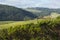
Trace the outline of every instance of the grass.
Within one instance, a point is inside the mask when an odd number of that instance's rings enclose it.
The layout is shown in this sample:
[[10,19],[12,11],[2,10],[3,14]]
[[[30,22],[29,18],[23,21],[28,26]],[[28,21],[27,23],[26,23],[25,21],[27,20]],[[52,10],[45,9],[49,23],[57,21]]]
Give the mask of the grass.
[[[39,20],[39,22],[41,22],[45,20],[46,19],[35,19],[35,20],[23,21],[1,21],[0,24],[0,29],[5,29],[6,28],[13,27],[21,25],[29,24],[32,23],[37,24]],[[50,18],[50,20],[51,20],[51,19]]]
[[56,30],[59,28],[60,24],[60,19],[37,19],[33,20],[26,21],[22,21],[8,22],[7,20],[8,24],[3,24],[5,23],[4,21],[2,25],[0,25],[0,39],[3,40],[59,40],[59,36],[60,38],[59,34],[56,34],[60,32],[59,30]]
[[44,19],[39,19],[37,20],[36,18],[35,20],[23,21],[0,21],[0,29],[3,29],[8,28],[12,26],[13,27],[21,25],[29,24],[32,23],[37,24],[37,21],[42,21]]
[[17,21],[0,21],[0,25],[12,23]]

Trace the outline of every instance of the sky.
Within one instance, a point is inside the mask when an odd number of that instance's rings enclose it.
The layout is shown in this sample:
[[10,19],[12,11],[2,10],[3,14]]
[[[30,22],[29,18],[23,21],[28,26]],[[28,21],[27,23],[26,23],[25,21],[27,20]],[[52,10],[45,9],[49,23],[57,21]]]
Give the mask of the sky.
[[21,8],[32,7],[41,7],[54,8],[60,8],[60,0],[0,0],[0,4],[10,5],[13,6]]

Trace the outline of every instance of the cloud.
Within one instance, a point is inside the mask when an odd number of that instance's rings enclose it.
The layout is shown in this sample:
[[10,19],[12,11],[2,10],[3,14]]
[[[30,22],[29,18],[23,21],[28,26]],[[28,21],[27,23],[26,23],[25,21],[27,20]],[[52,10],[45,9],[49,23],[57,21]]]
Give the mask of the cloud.
[[0,0],[0,4],[13,5],[11,6],[22,7],[42,7],[55,8],[60,8],[60,0]]

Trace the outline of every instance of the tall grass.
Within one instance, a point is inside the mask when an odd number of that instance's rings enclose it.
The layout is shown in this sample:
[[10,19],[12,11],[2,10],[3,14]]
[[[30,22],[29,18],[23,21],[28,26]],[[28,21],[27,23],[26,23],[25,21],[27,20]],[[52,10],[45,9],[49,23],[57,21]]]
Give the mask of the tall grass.
[[[28,24],[13,26],[15,27],[12,26],[8,28],[3,29],[0,29],[0,40],[60,40],[60,19],[44,19],[40,20],[37,20],[37,21],[36,25],[35,23],[28,23]],[[8,27],[8,25],[6,26]]]

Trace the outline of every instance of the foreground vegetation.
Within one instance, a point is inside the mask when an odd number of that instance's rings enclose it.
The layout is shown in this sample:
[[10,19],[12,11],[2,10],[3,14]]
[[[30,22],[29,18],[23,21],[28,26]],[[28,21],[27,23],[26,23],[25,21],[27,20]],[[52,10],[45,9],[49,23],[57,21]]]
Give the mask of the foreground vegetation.
[[20,21],[16,22],[7,24],[0,25],[0,40],[60,40],[60,19],[42,19],[38,20],[26,21],[18,22]]

